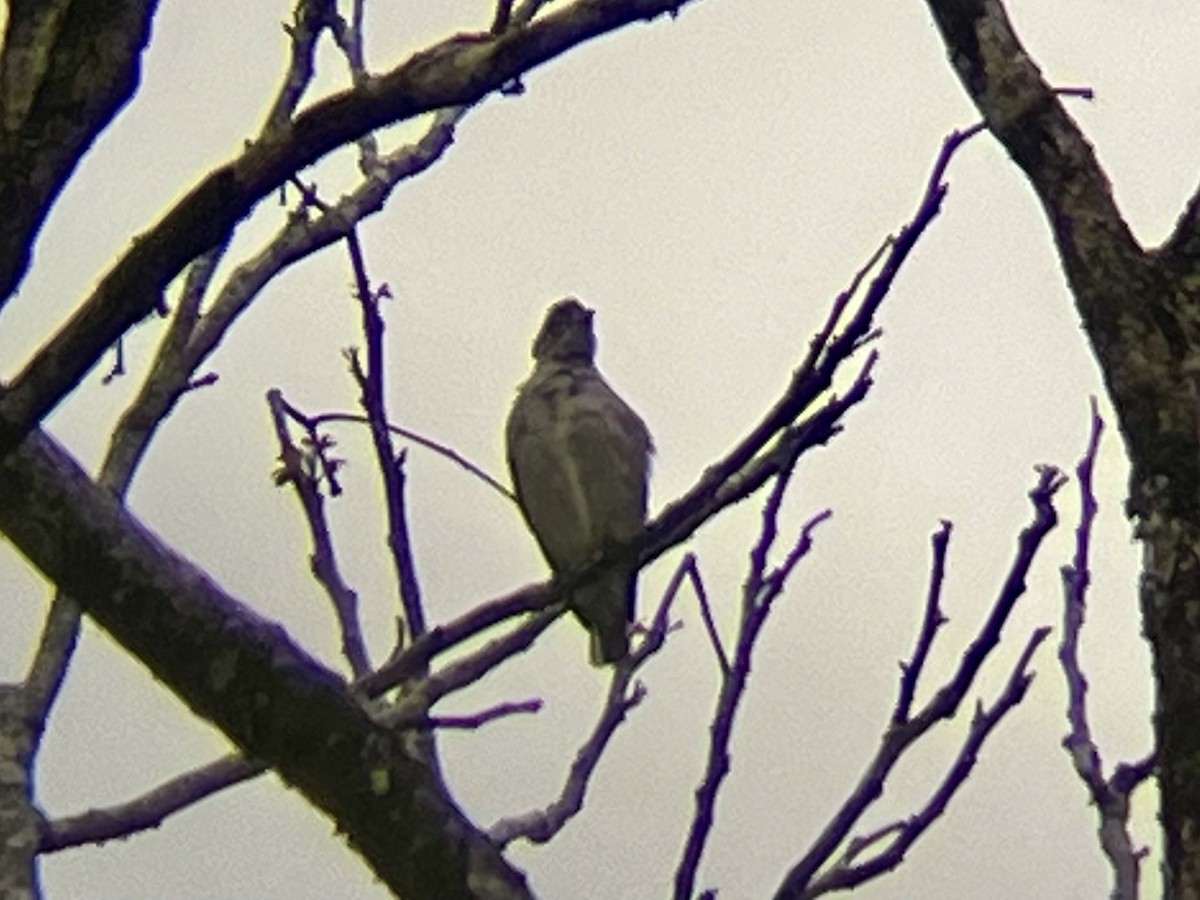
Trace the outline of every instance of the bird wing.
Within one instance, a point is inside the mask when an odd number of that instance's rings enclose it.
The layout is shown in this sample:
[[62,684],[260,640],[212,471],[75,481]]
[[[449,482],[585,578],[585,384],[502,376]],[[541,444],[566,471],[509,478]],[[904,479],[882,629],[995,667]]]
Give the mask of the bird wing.
[[560,408],[569,386],[567,375],[540,367],[519,391],[508,420],[506,431],[508,460],[519,505],[547,560],[556,571],[568,571],[583,564],[589,555],[590,531],[587,511],[578,488],[578,477],[559,424],[565,412]]
[[602,549],[604,543],[626,541],[640,532],[644,523],[647,501],[647,487],[651,446],[648,431],[640,418],[593,370],[583,381],[583,387],[575,396],[569,423],[565,429],[564,439],[577,468],[583,501],[589,512],[594,550]]
[[643,525],[651,443],[645,425],[591,367],[550,366],[536,372],[520,390],[507,424],[508,459],[519,503],[547,559],[556,571],[566,571],[584,565],[610,541],[626,540],[636,535]]

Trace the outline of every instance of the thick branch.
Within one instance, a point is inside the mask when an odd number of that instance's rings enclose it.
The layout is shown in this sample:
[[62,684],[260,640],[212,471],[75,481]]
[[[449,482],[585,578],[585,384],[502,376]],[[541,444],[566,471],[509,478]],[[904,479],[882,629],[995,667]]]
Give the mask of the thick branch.
[[0,309],[13,293],[27,270],[36,236],[56,198],[90,145],[134,93],[139,78],[140,54],[149,42],[151,21],[158,5],[154,0],[114,0],[100,4],[87,0],[13,0],[8,4],[8,16],[0,65],[0,210]]
[[927,0],[959,77],[993,133],[1025,173],[1043,205],[1076,304],[1117,414],[1132,466],[1128,512],[1138,519],[1138,537],[1147,545],[1140,587],[1145,632],[1153,648],[1158,695],[1155,719],[1168,876],[1175,896],[1200,897],[1200,746],[1194,724],[1200,720],[1200,681],[1194,663],[1200,648],[1194,608],[1200,589],[1200,284],[1200,199],[1193,197],[1174,234],[1160,252],[1143,252],[1122,220],[1107,179],[1090,146],[1018,40],[1000,0]]
[[[411,756],[403,734],[377,725],[337,677],[290,642],[282,630],[227,595],[195,567],[168,551],[104,490],[94,484],[59,446],[38,432],[0,467],[0,527],[43,573],[86,606],[85,610],[199,715],[217,724],[246,755],[262,760],[331,817],[380,878],[400,895],[422,897],[526,897],[524,880],[445,797],[425,765]],[[482,879],[489,893],[477,891]]]
[[168,283],[192,260],[223,239],[259,200],[279,187],[297,172],[367,132],[441,108],[473,104],[528,71],[590,39],[637,21],[676,11],[688,0],[578,0],[566,8],[499,36],[452,37],[412,57],[388,73],[313,104],[288,125],[248,145],[238,158],[210,173],[154,225],[135,240],[132,248],[101,280],[94,293],[18,375],[0,402],[0,454],[6,453],[68,393],[120,335],[154,309]]
[[[1098,259],[1081,260],[1084,249],[1103,247],[1112,257],[1109,264],[1123,266],[1140,256],[1140,250],[1117,209],[1110,185],[1091,147],[1051,86],[1043,80],[1037,64],[1026,54],[999,0],[927,0],[945,42],[954,68],[992,133],[1026,174],[1049,214],[1063,260],[1073,277],[1096,278]],[[1107,311],[1082,311],[1089,320]]]
[[[1195,443],[1191,395],[1178,367],[1194,354],[1200,331],[1194,292],[1181,280],[1186,271],[1194,283],[1200,268],[1185,232],[1195,224],[1185,215],[1167,253],[1157,258],[1141,250],[1117,208],[1110,184],[1092,148],[1062,104],[1059,92],[1047,84],[1020,42],[999,0],[927,0],[947,45],[955,70],[996,138],[1024,172],[1044,208],[1077,307],[1121,421],[1133,465],[1131,511],[1147,517],[1144,483],[1153,476],[1168,474],[1176,486],[1172,499],[1194,518],[1200,518],[1200,475],[1193,450],[1185,451],[1181,443]],[[1179,453],[1188,452],[1187,466],[1180,466]]]
[[0,820],[3,824],[3,838],[0,842],[0,898],[40,898],[37,862],[42,819],[33,801],[33,760],[36,749],[35,734],[40,732],[40,724],[26,691],[19,685],[0,684]]

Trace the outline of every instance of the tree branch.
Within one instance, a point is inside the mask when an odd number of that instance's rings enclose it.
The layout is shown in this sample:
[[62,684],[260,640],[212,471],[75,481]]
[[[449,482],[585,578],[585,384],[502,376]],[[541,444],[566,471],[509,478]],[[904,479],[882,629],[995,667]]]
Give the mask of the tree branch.
[[582,809],[590,779],[611,738],[630,712],[645,698],[647,692],[641,681],[633,682],[633,676],[663,645],[670,630],[670,611],[688,568],[695,566],[694,558],[689,553],[681,562],[666,589],[645,639],[634,651],[614,667],[607,697],[596,725],[591,734],[577,752],[559,797],[543,809],[500,820],[487,831],[488,837],[501,848],[520,838],[536,843],[547,843]]
[[1093,397],[1091,404],[1091,432],[1088,446],[1076,469],[1081,505],[1074,560],[1062,568],[1064,595],[1064,623],[1059,658],[1068,689],[1067,718],[1071,730],[1062,740],[1076,773],[1085,786],[1099,818],[1098,832],[1101,848],[1109,862],[1113,877],[1112,900],[1136,900],[1139,894],[1140,862],[1147,851],[1143,848],[1135,848],[1128,829],[1131,793],[1155,768],[1155,754],[1134,765],[1119,765],[1111,778],[1105,779],[1099,749],[1091,733],[1087,710],[1087,681],[1078,658],[1078,646],[1085,615],[1087,590],[1090,582],[1090,547],[1092,530],[1098,506],[1093,490],[1093,472],[1104,424]]
[[0,309],[14,292],[27,271],[38,232],[57,197],[89,147],[133,95],[138,83],[141,53],[149,43],[151,22],[158,5],[154,0],[110,0],[100,9],[90,0],[44,0],[40,2],[10,2],[0,58],[0,206],[5,212],[0,218]]
[[[478,465],[472,462],[450,446],[414,431],[394,424],[389,424],[388,428],[391,433],[432,451],[457,465],[512,503],[517,503],[513,491]],[[326,423],[335,422],[346,423],[369,424],[365,416],[345,413],[321,413],[306,418],[306,422],[314,429]]]
[[0,812],[3,816],[4,838],[0,843],[0,896],[27,898],[40,897],[37,858],[43,819],[33,800],[33,764],[36,752],[37,738],[43,723],[31,718],[31,705],[28,693],[22,685],[0,684],[0,783]]
[[539,712],[543,704],[539,698],[524,701],[500,703],[474,714],[447,716],[429,716],[414,724],[418,727],[429,729],[452,729],[475,730],[495,720],[517,714],[530,714]]
[[940,605],[941,592],[944,580],[946,556],[953,524],[947,520],[943,520],[940,529],[934,533],[932,540],[933,554],[929,590],[926,601],[923,620],[911,659],[906,663],[901,663],[900,693],[893,714],[893,725],[901,725],[909,720],[917,686],[937,632],[947,621]]
[[263,134],[275,132],[284,127],[293,117],[301,99],[314,77],[316,46],[323,31],[334,26],[337,17],[336,0],[298,0],[294,9],[292,23],[284,28],[291,40],[289,63],[276,97],[270,108],[261,130]]
[[673,897],[677,900],[690,900],[708,837],[715,823],[715,806],[720,789],[731,768],[729,749],[737,713],[748,682],[755,645],[776,600],[783,591],[788,576],[796,564],[810,549],[814,529],[832,515],[828,509],[814,515],[804,524],[784,563],[768,576],[766,572],[766,556],[777,535],[777,517],[795,462],[794,458],[778,477],[764,508],[759,536],[751,553],[750,570],[742,595],[741,613],[732,664],[723,675],[709,730],[710,738],[704,773],[695,793],[695,808],[681,857],[675,873]]
[[[535,614],[503,636],[492,640],[476,651],[436,672],[427,675],[413,684],[406,684],[401,698],[379,718],[390,728],[400,728],[422,720],[429,715],[429,711],[440,699],[477,681],[515,655],[528,649],[542,632],[565,611],[565,606],[560,603]],[[368,685],[376,696],[380,686],[390,687],[387,680],[368,678],[357,683],[356,687],[365,691]]]
[[404,492],[406,482],[403,452],[397,456],[393,446],[385,399],[385,373],[383,339],[385,324],[379,309],[379,301],[391,295],[385,284],[377,292],[371,286],[356,228],[351,229],[346,238],[353,273],[356,296],[360,306],[367,361],[366,370],[360,369],[356,354],[350,354],[351,367],[361,392],[360,401],[368,421],[379,475],[383,484],[387,526],[387,542],[395,574],[407,637],[410,641],[427,630],[424,609],[412,551]]
[[391,889],[405,896],[475,896],[468,884],[487,883],[497,897],[528,897],[524,881],[442,793],[425,762],[413,757],[403,734],[378,726],[347,690],[344,682],[291,642],[279,626],[258,616],[217,587],[203,572],[165,548],[49,438],[36,432],[0,466],[0,529],[65,592],[79,598],[88,613],[198,714],[216,724],[248,756],[264,761],[336,822],[351,844]]
[[46,822],[39,849],[47,853],[87,844],[94,844],[129,836],[140,831],[156,828],[168,817],[221,790],[258,776],[269,769],[264,763],[247,759],[239,754],[231,754],[169,780],[132,801]]
[[[1052,499],[1065,481],[1059,472],[1050,467],[1042,467],[1037,484],[1030,493],[1035,517],[1019,536],[1016,556],[992,609],[963,655],[955,672],[914,717],[901,716],[901,705],[906,702],[903,688],[881,744],[862,779],[801,860],[788,872],[775,895],[778,900],[792,900],[810,896],[819,871],[828,864],[868,808],[882,795],[887,777],[909,747],[938,723],[954,717],[982,664],[999,643],[1002,629],[1026,586],[1024,581],[1042,541],[1058,522]],[[1025,671],[1030,656],[1049,631],[1038,630],[1032,634],[1003,694],[991,711],[978,711],[969,737],[944,784],[947,803],[957,786],[955,771],[973,759],[978,745],[1005,712],[1022,698],[1031,676]],[[930,615],[927,602],[918,648],[925,639],[925,630],[939,617]],[[926,810],[937,808],[935,801]],[[922,820],[928,825],[932,815]],[[902,681],[910,676],[904,671]]]
[[249,144],[235,160],[211,172],[146,232],[136,238],[130,251],[102,278],[96,290],[20,372],[0,398],[0,456],[10,451],[81,379],[115,340],[154,309],[167,285],[186,264],[224,239],[259,200],[273,192],[299,171],[368,132],[436,109],[472,105],[521,75],[591,39],[637,21],[675,12],[689,0],[576,0],[564,8],[498,36],[451,37],[414,56],[387,73],[313,104],[286,126]]
[[[668,547],[691,534],[716,511],[751,495],[779,470],[781,463],[792,454],[826,442],[842,429],[839,422],[842,415],[865,396],[871,384],[871,372],[877,355],[870,354],[851,387],[842,398],[836,395],[817,406],[819,400],[828,394],[839,366],[858,351],[875,334],[874,317],[910,252],[939,211],[947,190],[942,178],[957,148],[979,131],[977,127],[953,133],[944,141],[925,192],[913,218],[871,258],[883,260],[862,301],[840,334],[834,337],[834,329],[872,264],[868,263],[854,278],[850,287],[837,298],[825,325],[814,338],[808,353],[779,400],[737,446],[705,471],[698,483],[680,499],[667,506],[648,528],[649,535],[642,547],[643,562],[655,558]],[[817,410],[797,424],[791,424],[815,405]],[[776,444],[769,452],[762,452],[773,440]]]
[[314,447],[307,455],[292,442],[287,423],[287,411],[280,392],[268,391],[268,402],[277,439],[280,445],[281,466],[276,475],[276,484],[291,484],[303,509],[311,540],[310,567],[313,575],[329,596],[338,622],[343,654],[354,678],[364,677],[371,669],[368,653],[359,622],[357,592],[347,584],[341,573],[326,515],[318,477],[311,462],[322,451]]
[[[818,876],[804,891],[794,894],[780,892],[776,897],[808,900],[834,891],[851,889],[896,867],[903,861],[908,850],[946,809],[950,801],[965,782],[978,759],[978,754],[984,742],[1001,719],[1024,698],[1033,678],[1028,666],[1033,654],[1050,633],[1050,627],[1041,627],[1033,631],[1012,670],[1004,689],[989,709],[978,702],[966,737],[959,752],[941,783],[920,810],[902,821],[894,822],[867,835],[851,839],[841,857],[827,873]],[[888,837],[892,838],[889,844],[872,857],[862,862],[855,861],[867,849]]]

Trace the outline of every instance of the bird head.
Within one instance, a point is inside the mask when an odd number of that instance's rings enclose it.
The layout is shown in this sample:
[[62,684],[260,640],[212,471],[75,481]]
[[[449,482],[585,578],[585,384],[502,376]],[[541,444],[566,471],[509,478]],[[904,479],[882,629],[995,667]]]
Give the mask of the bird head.
[[533,344],[532,355],[536,362],[550,361],[557,362],[593,363],[596,344],[592,323],[594,312],[571,296],[557,302],[550,307]]

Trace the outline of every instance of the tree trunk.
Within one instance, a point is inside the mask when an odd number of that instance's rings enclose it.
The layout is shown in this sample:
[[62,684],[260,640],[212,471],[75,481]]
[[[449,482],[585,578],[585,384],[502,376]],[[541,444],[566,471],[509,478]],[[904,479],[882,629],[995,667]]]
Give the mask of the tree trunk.
[[1067,279],[1118,417],[1132,467],[1128,512],[1145,547],[1141,597],[1145,633],[1152,646],[1157,686],[1156,736],[1168,897],[1200,898],[1200,660],[1200,277],[1197,197],[1193,197],[1169,242],[1158,250],[1146,251],[1137,244],[1116,207],[1109,183],[1089,144],[1061,103],[1062,94],[1085,94],[1079,90],[1057,91],[1047,85],[1014,33],[1000,0],[927,0],[956,71],[992,133],[1027,176],[1047,214]]

